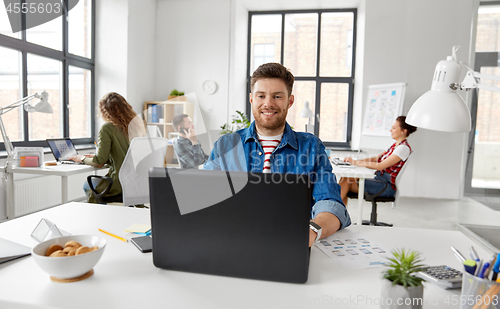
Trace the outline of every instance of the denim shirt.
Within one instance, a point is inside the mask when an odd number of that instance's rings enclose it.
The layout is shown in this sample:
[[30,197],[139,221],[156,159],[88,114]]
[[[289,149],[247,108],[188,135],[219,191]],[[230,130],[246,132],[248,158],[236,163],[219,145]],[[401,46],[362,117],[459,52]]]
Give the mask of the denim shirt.
[[[271,156],[271,173],[307,174],[311,179],[312,187],[311,218],[315,218],[318,213],[327,212],[334,214],[339,220],[341,224],[341,229],[351,225],[350,217],[340,197],[340,187],[337,182],[323,144],[320,139],[310,133],[296,132],[286,123],[281,143],[276,147]],[[222,136],[215,144],[208,160],[204,165],[202,169],[211,170],[217,170],[262,172],[264,163],[264,152],[258,140],[254,121],[249,128],[240,130],[234,133]]]

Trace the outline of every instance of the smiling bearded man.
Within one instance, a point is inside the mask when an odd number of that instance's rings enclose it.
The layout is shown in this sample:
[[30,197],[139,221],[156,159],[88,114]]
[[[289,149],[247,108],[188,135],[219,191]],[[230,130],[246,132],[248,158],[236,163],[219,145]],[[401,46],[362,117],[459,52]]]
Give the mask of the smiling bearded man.
[[252,75],[251,84],[250,102],[255,120],[248,128],[221,137],[215,144],[208,161],[204,164],[203,168],[209,170],[245,171],[250,172],[306,174],[310,176],[312,184],[312,197],[310,205],[303,205],[311,209],[311,221],[309,235],[309,246],[321,238],[326,237],[351,224],[350,217],[340,197],[340,187],[337,182],[323,144],[317,137],[309,133],[293,131],[286,121],[288,110],[294,104],[294,97],[292,93],[294,77],[290,71],[279,63],[267,63],[258,67]]

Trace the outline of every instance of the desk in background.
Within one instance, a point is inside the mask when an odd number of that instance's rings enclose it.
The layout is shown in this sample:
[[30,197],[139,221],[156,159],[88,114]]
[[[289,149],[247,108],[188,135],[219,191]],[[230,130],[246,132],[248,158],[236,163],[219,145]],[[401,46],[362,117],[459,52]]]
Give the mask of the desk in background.
[[[0,237],[33,247],[37,242],[29,236],[31,232],[42,217],[75,234],[88,234],[103,237],[107,240],[107,246],[101,259],[94,268],[94,275],[82,281],[73,283],[57,283],[50,280],[49,276],[38,267],[32,257],[27,257],[0,265],[0,308],[20,308],[6,305],[14,303],[80,309],[193,308],[215,309],[228,308],[288,308],[379,308],[382,268],[352,270],[342,268],[317,248],[312,248],[308,281],[304,284],[282,283],[199,274],[159,269],[152,264],[152,253],[142,253],[130,242],[126,243],[98,231],[98,227],[121,236],[130,237],[122,231],[133,223],[150,223],[150,212],[146,209],[78,203],[73,202],[5,222],[0,224]],[[362,233],[387,249],[410,248],[421,252],[425,265],[448,265],[457,269],[463,269],[449,247],[453,246],[466,253],[473,242],[460,232],[419,229],[392,228],[365,226],[352,226],[338,232],[343,234]],[[449,302],[460,297],[460,290],[445,290],[427,283],[424,292],[424,308],[457,308]],[[486,257],[491,255],[477,246],[478,255]]]
[[[23,167],[9,166],[6,171],[7,179],[6,201],[7,209],[7,218],[12,219],[16,217],[15,196],[16,187],[14,183],[14,173],[32,174],[50,176],[61,176],[62,204],[69,203],[68,194],[68,176],[83,173],[96,173],[99,169],[89,165],[69,164],[59,164],[56,166],[46,166],[42,165],[41,167]],[[30,195],[30,192],[25,193]]]
[[359,185],[358,194],[358,214],[356,222],[357,225],[362,225],[362,215],[363,209],[364,193],[365,179],[373,179],[375,176],[375,170],[364,167],[354,166],[345,167],[341,165],[332,164],[333,171],[337,178],[338,182],[342,176],[343,177],[359,178],[358,187]]

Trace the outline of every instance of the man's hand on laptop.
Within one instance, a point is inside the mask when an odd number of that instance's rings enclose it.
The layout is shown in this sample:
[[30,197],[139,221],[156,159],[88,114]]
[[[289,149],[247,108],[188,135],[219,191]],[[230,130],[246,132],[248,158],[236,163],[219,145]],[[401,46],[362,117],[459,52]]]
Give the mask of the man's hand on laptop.
[[[321,238],[323,238],[331,235],[341,228],[340,220],[337,217],[331,213],[327,212],[321,212],[312,220],[319,225],[322,229]],[[313,245],[317,235],[317,233],[310,229],[309,242],[309,248]]]

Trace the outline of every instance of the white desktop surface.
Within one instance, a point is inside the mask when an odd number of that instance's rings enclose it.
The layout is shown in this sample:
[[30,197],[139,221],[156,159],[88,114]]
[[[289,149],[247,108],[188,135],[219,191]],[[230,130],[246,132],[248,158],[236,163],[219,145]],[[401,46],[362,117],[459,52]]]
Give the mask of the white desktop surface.
[[97,168],[90,165],[80,164],[60,164],[53,166],[46,166],[44,165],[40,167],[22,167],[10,166],[7,172],[12,173],[35,174],[47,175],[68,176],[84,172],[97,170]]
[[9,165],[6,171],[7,179],[7,186],[6,203],[7,217],[11,219],[16,217],[15,200],[15,191],[16,189],[13,176],[15,173],[43,175],[48,176],[61,176],[61,198],[62,204],[69,202],[68,191],[69,187],[68,176],[74,175],[86,172],[91,172],[95,175],[99,168],[90,165],[80,164],[58,164],[54,166],[47,166],[43,165],[40,167],[21,167]]
[[[18,308],[15,303],[62,308],[102,309],[155,308],[274,308],[378,308],[382,268],[355,270],[343,269],[317,248],[312,248],[308,281],[304,284],[293,284],[215,276],[158,269],[152,264],[152,253],[142,253],[130,242],[126,243],[98,231],[98,227],[129,239],[133,234],[123,233],[124,229],[134,223],[150,223],[149,210],[115,206],[98,205],[74,202],[8,221],[0,224],[0,237],[15,241],[28,246],[34,246],[37,242],[29,235],[41,218],[46,218],[74,234],[88,234],[103,237],[107,240],[107,246],[101,259],[94,268],[94,275],[83,281],[72,283],[57,283],[50,280],[49,276],[38,267],[32,257],[27,257],[0,265],[0,308]],[[338,233],[363,233],[371,240],[375,240],[389,249],[408,248],[421,251],[427,265],[447,265],[459,269],[459,263],[450,249],[452,245],[465,254],[474,243],[459,231],[449,231],[361,226],[352,226]],[[460,290],[447,290],[428,284],[424,291],[424,308],[457,308],[444,303],[447,298],[460,297]],[[477,252],[485,258],[490,255],[476,245]]]
[[339,181],[341,177],[357,178],[359,179],[358,188],[358,211],[356,223],[358,225],[362,225],[362,215],[363,209],[364,193],[365,179],[373,179],[375,176],[375,170],[353,165],[349,166],[338,165],[332,164],[333,171],[337,178],[337,181]]

